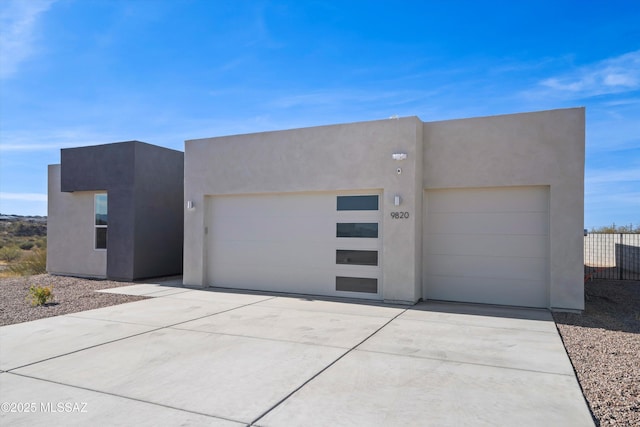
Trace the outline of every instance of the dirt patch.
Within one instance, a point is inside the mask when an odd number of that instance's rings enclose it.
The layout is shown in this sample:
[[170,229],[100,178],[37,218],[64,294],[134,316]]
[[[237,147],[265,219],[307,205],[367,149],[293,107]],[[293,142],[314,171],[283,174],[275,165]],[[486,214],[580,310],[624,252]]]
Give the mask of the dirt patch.
[[[112,294],[95,292],[97,290],[124,286],[131,283],[126,283],[104,280],[92,280],[43,274],[29,277],[6,278],[0,279],[0,326],[29,321],[49,317],[72,313],[145,299],[145,297]],[[52,287],[54,296],[53,302],[44,306],[32,307],[28,298],[30,286]]]

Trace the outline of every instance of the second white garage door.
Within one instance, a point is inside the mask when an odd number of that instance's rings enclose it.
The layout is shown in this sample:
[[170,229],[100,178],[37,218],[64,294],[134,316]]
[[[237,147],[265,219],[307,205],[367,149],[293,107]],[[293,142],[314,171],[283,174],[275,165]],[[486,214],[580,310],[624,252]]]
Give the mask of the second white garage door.
[[380,214],[377,194],[363,191],[355,193],[287,193],[252,195],[216,196],[207,198],[207,214],[208,244],[206,257],[208,283],[212,286],[271,291],[381,299],[381,247]]
[[548,187],[510,187],[500,188],[441,190],[427,191],[425,195],[424,259],[423,266],[424,298],[428,299],[537,307],[546,307],[548,303],[549,200]]

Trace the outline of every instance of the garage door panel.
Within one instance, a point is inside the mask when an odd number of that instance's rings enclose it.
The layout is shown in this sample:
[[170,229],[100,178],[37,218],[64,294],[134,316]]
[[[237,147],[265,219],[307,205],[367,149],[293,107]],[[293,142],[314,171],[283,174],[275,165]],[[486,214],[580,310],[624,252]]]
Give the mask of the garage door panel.
[[210,197],[213,209],[218,217],[238,217],[253,218],[255,213],[256,203],[260,204],[260,213],[262,217],[281,217],[284,211],[292,216],[308,215],[315,216],[321,214],[329,214],[335,210],[335,197],[330,194],[318,194],[313,197],[305,198],[304,203],[300,203],[300,196],[297,194],[260,194],[258,195],[226,196],[218,196]]
[[366,250],[381,250],[380,239],[370,238],[335,238],[335,245],[336,249],[343,249]]
[[424,298],[458,301],[545,307],[548,299],[549,204],[548,187],[513,187],[508,188],[437,190],[427,192],[425,199],[424,254],[423,268]]
[[[433,293],[438,297],[433,299],[452,301],[458,301],[461,294],[467,295],[467,301],[470,302],[490,304],[513,305],[522,305],[532,307],[545,307],[547,298],[545,293],[541,293],[537,291],[538,281],[534,281],[518,280],[518,286],[514,286],[514,281],[509,279],[485,278],[476,278],[470,279],[466,277],[458,276],[442,276],[433,281]],[[491,293],[487,292],[486,289],[492,289]],[[526,301],[525,305],[522,301]]]
[[262,240],[277,241],[328,241],[335,236],[335,222],[328,221],[324,218],[315,216],[302,218],[290,217],[266,218],[257,219],[253,218],[235,218],[227,221],[223,218],[218,218],[219,221],[214,222],[209,231],[213,238],[227,240],[250,241]]
[[332,291],[332,285],[335,279],[331,272],[322,269],[306,268],[291,268],[287,270],[287,275],[283,277],[281,269],[276,266],[267,266],[263,265],[258,269],[244,269],[240,271],[233,271],[227,268],[216,272],[215,286],[223,287],[281,292],[302,293],[329,295]]
[[[336,275],[354,278],[374,278],[381,282],[381,266],[337,265],[337,250],[371,250],[380,251],[381,238],[336,238],[337,222],[380,223],[380,211],[337,211],[337,193],[307,193],[285,194],[273,194],[226,196],[207,196],[207,225],[206,274],[209,285],[226,287],[324,295],[344,295],[336,289]],[[381,291],[378,285],[378,292],[349,293],[360,298],[380,299]],[[372,193],[365,191],[357,195]]]
[[434,205],[428,209],[433,213],[461,212],[497,212],[548,211],[548,195],[546,187],[527,187],[526,195],[519,186],[519,188],[462,189],[450,190],[437,190],[429,192],[429,202]]
[[533,235],[544,235],[548,234],[548,214],[545,212],[495,212],[491,213],[487,212],[476,213],[472,212],[457,212],[453,213],[435,213],[430,215],[431,229],[440,234],[500,234],[513,235],[518,234]]
[[541,258],[517,257],[471,256],[447,255],[435,255],[430,257],[427,267],[430,275],[441,276],[452,275],[468,277],[499,278],[517,280],[521,279],[526,280],[544,280],[546,275],[546,260]]
[[472,235],[448,234],[429,234],[429,240],[426,249],[430,254],[449,255],[462,255],[471,256],[475,255],[480,256],[490,253],[494,256],[509,257],[537,257],[546,250],[547,240],[547,236],[529,235],[492,235],[476,234]]
[[337,265],[335,271],[338,276],[356,277],[375,278],[381,278],[380,269],[376,267],[372,266],[346,265]]
[[296,265],[318,265],[326,268],[335,264],[335,252],[327,250],[326,246],[307,242],[303,248],[291,245],[287,242],[251,241],[227,241],[223,250],[214,250],[210,254],[212,268],[222,269],[230,267],[249,268],[251,264],[264,265],[264,264],[273,265],[287,270]]

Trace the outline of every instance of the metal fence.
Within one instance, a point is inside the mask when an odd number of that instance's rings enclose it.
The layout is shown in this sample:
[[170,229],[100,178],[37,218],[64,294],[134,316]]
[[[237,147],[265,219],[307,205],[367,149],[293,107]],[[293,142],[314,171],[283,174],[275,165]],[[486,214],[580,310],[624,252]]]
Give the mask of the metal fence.
[[620,233],[613,234],[595,233],[587,233],[584,238],[584,258],[585,280],[594,279],[635,280],[640,280],[640,234]]

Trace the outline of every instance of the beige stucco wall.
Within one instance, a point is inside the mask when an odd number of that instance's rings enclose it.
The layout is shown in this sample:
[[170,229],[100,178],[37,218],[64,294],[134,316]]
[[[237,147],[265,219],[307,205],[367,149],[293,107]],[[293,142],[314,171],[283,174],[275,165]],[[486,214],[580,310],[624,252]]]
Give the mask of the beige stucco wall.
[[436,189],[473,187],[530,186],[550,186],[550,252],[549,308],[584,309],[583,286],[583,267],[582,250],[583,240],[585,125],[585,108],[573,108],[527,113],[424,123],[424,167],[423,188]]
[[[414,302],[422,298],[423,206],[424,189],[548,186],[550,195],[549,308],[583,309],[582,257],[585,115],[583,107],[519,114],[424,123],[415,117],[193,140],[185,143],[185,201],[194,201],[195,209],[185,211],[184,284],[206,286],[206,251],[204,234],[206,211],[205,197],[217,195],[356,190],[381,190],[383,298],[388,301]],[[410,220],[391,219],[391,211],[409,212]],[[407,152],[407,160],[397,161],[390,158],[393,152]],[[394,207],[393,201],[395,194],[402,197],[402,206]],[[402,168],[402,174],[395,173],[398,167]]]
[[94,249],[94,196],[95,192],[86,191],[69,193],[60,191],[60,164],[48,166],[48,212],[47,235],[47,272],[54,274],[105,278],[106,274],[107,251]]
[[[383,219],[381,226],[384,245],[382,260],[383,279],[382,286],[384,300],[414,302],[422,282],[415,262],[420,259],[421,219],[422,191],[416,188],[416,176],[421,176],[422,121],[415,117],[300,129],[186,141],[185,146],[185,201],[194,201],[196,208],[185,212],[184,284],[206,286],[206,250],[204,246],[205,195],[355,190],[360,189],[382,190],[381,208]],[[410,220],[393,220],[389,214],[393,210],[410,211]],[[391,159],[394,152],[407,152],[407,160],[398,161]],[[402,205],[396,208],[393,204],[395,194],[402,196]],[[402,174],[396,174],[397,167],[402,167]]]

